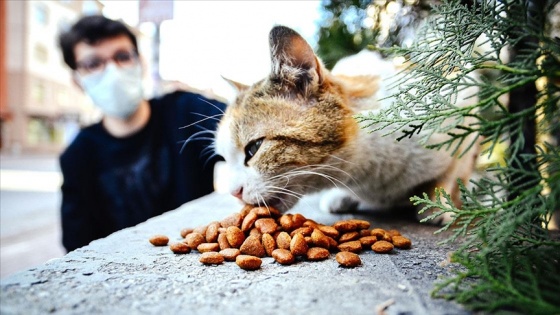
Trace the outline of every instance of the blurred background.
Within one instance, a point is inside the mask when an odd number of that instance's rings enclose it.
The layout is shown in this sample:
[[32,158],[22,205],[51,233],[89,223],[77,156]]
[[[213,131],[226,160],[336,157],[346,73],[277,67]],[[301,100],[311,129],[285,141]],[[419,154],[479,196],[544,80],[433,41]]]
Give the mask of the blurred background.
[[[380,47],[405,46],[412,42],[415,32],[429,14],[430,6],[440,0],[354,0],[292,1],[178,1],[156,0],[0,0],[0,263],[1,277],[29,268],[65,254],[60,242],[61,237],[59,217],[61,177],[57,157],[82,127],[97,121],[101,115],[71,81],[71,73],[64,63],[57,45],[58,33],[67,30],[81,15],[100,14],[126,22],[136,32],[141,56],[147,70],[144,75],[145,90],[148,98],[179,88],[195,90],[208,96],[229,100],[235,96],[233,90],[221,76],[246,84],[251,84],[268,74],[270,67],[268,41],[268,33],[273,25],[282,24],[295,29],[313,46],[328,68],[332,68],[337,60],[372,46]],[[549,18],[555,32],[560,33],[560,4]],[[473,0],[461,0],[467,5]]]

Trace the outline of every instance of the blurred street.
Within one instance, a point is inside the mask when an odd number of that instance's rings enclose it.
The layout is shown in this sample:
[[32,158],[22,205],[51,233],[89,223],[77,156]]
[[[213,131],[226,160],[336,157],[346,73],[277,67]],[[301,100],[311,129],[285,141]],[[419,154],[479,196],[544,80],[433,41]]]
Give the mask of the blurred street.
[[60,188],[61,178],[56,154],[29,155],[31,154],[14,155],[3,153],[0,156],[0,268],[2,278],[19,271],[27,269],[43,263],[51,259],[63,256],[65,252],[60,241],[61,237],[59,209],[61,200]]

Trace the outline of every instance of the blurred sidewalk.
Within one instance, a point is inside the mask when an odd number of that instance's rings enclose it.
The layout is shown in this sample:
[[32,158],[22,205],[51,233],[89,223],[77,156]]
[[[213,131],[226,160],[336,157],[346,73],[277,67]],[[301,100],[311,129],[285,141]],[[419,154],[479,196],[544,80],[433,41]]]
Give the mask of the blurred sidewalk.
[[60,187],[62,181],[59,169],[57,154],[22,154],[14,155],[0,152],[0,276],[3,278],[15,272],[33,267],[54,258],[63,256],[65,252],[61,244],[60,220],[59,209],[61,200]]

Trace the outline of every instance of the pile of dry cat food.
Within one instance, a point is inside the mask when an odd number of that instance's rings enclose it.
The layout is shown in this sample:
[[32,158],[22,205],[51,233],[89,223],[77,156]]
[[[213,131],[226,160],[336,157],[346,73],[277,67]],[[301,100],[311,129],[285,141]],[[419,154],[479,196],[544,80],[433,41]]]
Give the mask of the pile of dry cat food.
[[[262,263],[261,257],[272,256],[276,262],[285,265],[293,264],[298,259],[306,259],[310,261],[318,261],[327,259],[331,253],[337,252],[335,259],[343,267],[355,267],[361,265],[361,260],[358,254],[369,247],[376,253],[389,253],[396,247],[402,249],[411,248],[411,241],[396,230],[371,229],[368,221],[355,219],[339,221],[332,225],[324,225],[306,218],[300,214],[282,214],[273,208],[246,206],[241,211],[232,214],[222,220],[194,228],[186,228],[181,231],[183,242],[176,242],[169,245],[171,251],[177,254],[186,254],[196,249],[201,255],[199,261],[204,264],[220,264],[226,261],[235,261],[240,268],[247,270],[258,270]],[[153,235],[149,241],[155,246],[168,246],[169,238],[164,235]]]

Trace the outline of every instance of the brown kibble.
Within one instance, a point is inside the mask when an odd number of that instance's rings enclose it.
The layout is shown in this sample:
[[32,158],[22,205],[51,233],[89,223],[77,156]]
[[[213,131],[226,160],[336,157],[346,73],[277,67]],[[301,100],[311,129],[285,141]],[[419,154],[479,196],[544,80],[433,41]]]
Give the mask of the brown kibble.
[[246,205],[240,210],[240,214],[242,218],[242,219],[255,207],[251,205]]
[[362,230],[362,229],[366,229],[366,230],[370,228],[370,222],[366,221],[367,220],[353,219],[348,220],[352,222],[353,222],[357,225],[357,229]]
[[245,255],[241,254],[236,257],[236,264],[241,268],[245,270],[255,270],[260,268],[262,263],[262,260],[258,257],[253,256],[249,255]]
[[411,240],[403,236],[397,235],[396,235],[392,237],[392,242],[395,247],[402,249],[409,249],[411,246]]
[[276,242],[273,237],[270,234],[266,233],[264,235],[263,233],[261,240],[266,253],[268,256],[272,257],[272,252],[275,248],[276,250]]
[[272,256],[275,260],[277,262],[283,265],[287,265],[291,264],[295,262],[295,258],[293,254],[290,251],[286,249],[276,249],[272,252]]
[[212,243],[216,242],[219,234],[219,231],[220,223],[216,221],[209,224],[206,230],[205,239],[206,237],[206,242],[211,243]]
[[277,237],[276,240],[276,241],[278,248],[282,249],[286,249],[289,250],[290,248],[290,244],[292,239],[290,235],[286,232],[280,232]]
[[151,237],[150,237],[149,241],[152,245],[157,246],[165,246],[168,244],[169,240],[169,239],[167,236],[163,235],[155,235]]
[[218,243],[202,243],[197,246],[197,250],[201,253],[208,252],[217,252],[221,249],[220,248]]
[[349,242],[341,243],[338,245],[338,249],[341,251],[346,251],[356,253],[358,253],[362,251],[362,245],[360,241],[351,241]]
[[329,249],[330,245],[330,244],[329,240],[325,234],[318,229],[314,229],[311,235],[312,241],[315,246],[324,248]]
[[313,220],[309,219],[308,219],[304,222],[303,226],[306,227],[310,227],[314,229],[318,228],[319,226],[319,224]]
[[191,250],[192,249],[185,244],[186,243],[181,242],[178,242],[174,243],[169,246],[171,251],[176,254],[186,254],[190,252]]
[[219,253],[223,256],[226,261],[235,261],[236,257],[241,254],[240,250],[235,248],[228,248],[221,250]]
[[317,228],[324,234],[332,238],[338,238],[340,234],[338,230],[331,226],[321,225]]
[[307,220],[303,215],[299,214],[295,213],[297,214],[293,214],[291,218],[293,223],[293,229],[296,229],[302,227],[303,225]]
[[304,238],[309,247],[313,246],[313,241],[311,237],[312,236],[304,236]]
[[184,242],[192,249],[197,248],[201,243],[205,242],[205,237],[201,234],[197,232],[192,232],[186,236]]
[[351,252],[340,252],[336,254],[335,258],[336,260],[341,266],[346,267],[355,267],[361,265],[361,261],[360,257],[356,254]]
[[358,223],[351,220],[342,220],[344,221],[339,221],[332,225],[335,229],[341,233],[349,232],[352,231],[356,231],[358,228]]
[[313,228],[309,227],[301,227],[294,230],[290,233],[291,238],[292,237],[296,234],[299,233],[303,235],[304,236],[311,236],[312,232],[313,232]]
[[389,233],[385,232],[383,236],[382,240],[389,242],[392,242],[392,237]]
[[220,233],[217,240],[221,251],[222,250],[232,247],[231,246],[228,241],[226,233]]
[[397,236],[401,236],[400,232],[399,231],[395,229],[390,229],[392,230],[387,230],[387,233],[392,237]]
[[276,217],[280,216],[280,212],[276,209],[272,207],[257,207],[252,210],[253,211],[261,218]]
[[275,232],[277,230],[278,226],[274,219],[270,218],[260,218],[255,221],[255,227],[263,234],[267,234],[265,233],[271,234]]
[[242,245],[245,240],[245,236],[241,229],[235,226],[231,226],[227,228],[226,233],[227,240],[231,247],[238,248]]
[[369,248],[377,241],[377,237],[375,236],[363,236],[365,237],[361,237],[359,240],[362,245],[363,248]]
[[249,233],[250,236],[255,236],[259,238],[261,238],[262,237],[262,233],[255,227],[251,229]]
[[290,250],[294,256],[298,256],[306,254],[308,250],[308,246],[303,235],[299,233],[298,233],[293,236],[291,241],[290,244]]
[[223,263],[224,259],[224,258],[220,253],[216,252],[205,252],[200,255],[199,261],[204,264],[219,264]]
[[392,251],[394,247],[395,246],[391,243],[386,241],[381,240],[374,243],[371,248],[372,248],[373,251],[377,253],[388,253]]
[[312,247],[314,248],[309,248],[306,255],[308,260],[315,261],[323,260],[328,258],[330,253],[329,250],[321,247]]
[[364,229],[359,231],[360,235],[360,237],[371,236],[371,230],[367,229]]
[[292,216],[291,214],[284,214],[278,220],[283,230],[289,232],[293,230],[294,229],[293,225]]
[[351,231],[353,232],[348,232],[341,235],[338,241],[341,243],[347,242],[359,239],[360,235],[360,233],[356,231]]
[[371,235],[375,236],[378,238],[376,239],[382,240],[384,236],[387,232],[383,229],[379,228],[376,228],[371,230]]
[[233,213],[225,218],[221,221],[220,222],[221,227],[226,228],[230,226],[235,226],[240,227],[243,219],[240,213]]
[[334,239],[332,237],[328,237],[327,235],[327,237],[329,241],[329,249],[334,250],[335,248],[336,250],[338,246],[338,242]]
[[184,238],[189,234],[193,232],[195,230],[192,228],[183,228],[180,232],[181,237]]
[[257,212],[251,211],[244,217],[241,227],[241,229],[243,232],[247,232],[251,230],[252,229],[255,222],[258,218],[258,217],[256,213]]
[[256,236],[250,236],[246,238],[246,239],[243,243],[240,248],[239,248],[242,254],[260,257],[264,257],[266,253],[262,243],[261,242],[260,238]]
[[207,227],[207,225],[204,225],[196,227],[192,231],[200,234],[204,236],[205,236]]

